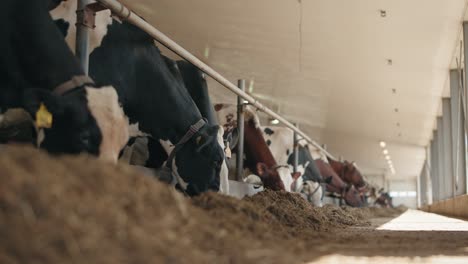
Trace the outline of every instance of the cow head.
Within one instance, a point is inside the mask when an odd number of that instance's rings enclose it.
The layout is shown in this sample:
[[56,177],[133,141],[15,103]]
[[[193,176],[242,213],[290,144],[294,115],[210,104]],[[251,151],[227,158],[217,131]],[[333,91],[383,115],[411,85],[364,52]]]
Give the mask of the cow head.
[[[66,153],[75,154],[85,152],[99,156],[102,160],[116,162],[120,151],[125,145],[128,140],[128,121],[118,103],[117,95],[114,88],[110,87],[104,87],[99,89],[86,87],[73,90],[62,96],[57,95],[41,89],[31,89],[26,91],[24,97],[24,104],[25,108],[36,121],[36,127],[38,131],[38,145],[51,153],[56,154]],[[37,119],[39,115],[45,113],[51,117],[48,124],[39,124]]]
[[353,184],[358,188],[363,188],[367,185],[366,184],[364,180],[363,177],[359,171],[354,164],[354,162],[352,162],[344,161],[343,165],[346,179],[349,179],[349,182]]
[[263,183],[264,187],[275,191],[286,190],[285,185],[278,172],[277,168],[270,168],[264,163],[259,162],[261,163],[257,163],[256,170],[257,168],[257,174],[261,179]]
[[353,185],[348,185],[345,189],[343,195],[343,197],[346,203],[347,204],[353,207],[361,207],[363,206],[363,202],[359,192],[357,191]]
[[176,170],[174,171],[178,177],[181,184],[186,193],[190,195],[196,195],[207,190],[219,191],[220,182],[220,174],[224,160],[224,152],[218,141],[218,136],[219,126],[208,126],[206,125],[195,135],[176,153],[175,162]]

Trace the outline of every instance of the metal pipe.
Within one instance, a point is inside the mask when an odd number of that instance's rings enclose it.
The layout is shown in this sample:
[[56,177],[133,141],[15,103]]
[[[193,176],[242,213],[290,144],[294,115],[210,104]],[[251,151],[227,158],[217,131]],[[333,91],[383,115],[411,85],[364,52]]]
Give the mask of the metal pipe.
[[[244,101],[242,97],[238,95],[237,100],[237,120],[238,136],[238,140],[236,158],[236,181],[242,181],[243,175],[243,167],[244,145]],[[245,80],[241,79],[238,82],[238,86],[240,91],[245,91]]]
[[294,131],[304,139],[324,153],[329,157],[336,160],[334,157],[304,133],[284,118],[262,104],[257,100],[248,94],[241,90],[234,84],[228,80],[209,66],[193,55],[150,24],[134,13],[129,9],[116,0],[96,0],[104,6],[111,10],[114,14],[120,16],[121,18],[138,27],[147,33],[160,43],[181,57],[193,64],[216,81],[247,101],[254,107],[272,117],[277,119],[286,126]]
[[[294,157],[293,164],[293,171],[294,173],[298,171],[299,155],[299,141],[298,137],[297,132],[294,131],[293,134],[293,153]],[[296,126],[297,128],[297,124],[295,124]]]
[[76,30],[75,51],[76,56],[79,60],[85,74],[88,75],[89,65],[89,28],[85,25],[84,21],[85,17],[85,9],[87,5],[91,3],[91,0],[77,0],[77,9],[76,13],[77,17]]

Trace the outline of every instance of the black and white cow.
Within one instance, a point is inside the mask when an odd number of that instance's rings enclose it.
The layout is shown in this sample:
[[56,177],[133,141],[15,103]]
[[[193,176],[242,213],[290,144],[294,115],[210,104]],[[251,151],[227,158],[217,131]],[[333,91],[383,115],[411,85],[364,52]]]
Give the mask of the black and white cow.
[[97,155],[104,160],[116,161],[120,150],[128,140],[128,121],[118,103],[118,96],[114,88],[110,86],[96,88],[92,80],[85,76],[77,60],[66,44],[61,34],[49,14],[49,7],[53,6],[53,2],[45,1],[33,1],[25,2],[13,0],[6,0],[1,2],[3,14],[0,19],[0,33],[2,37],[0,47],[3,52],[0,56],[0,77],[2,81],[0,88],[0,109],[4,110],[17,107],[24,108],[36,122],[39,136],[38,145],[52,153],[75,153],[86,152]]
[[[300,177],[296,178],[294,191],[302,193],[306,196],[307,200],[316,206],[322,206],[322,203],[324,191],[321,184],[324,180],[315,164],[314,160],[309,150],[308,144],[302,139],[299,143],[298,172],[300,172]],[[288,164],[292,172],[294,160],[293,147],[294,142],[293,137],[294,132],[290,129],[285,127],[262,127],[262,128],[266,142],[273,154],[280,164]]]
[[[214,110],[208,92],[208,88],[202,72],[193,65],[185,61],[174,61],[166,57],[163,58],[172,74],[182,87],[186,88],[195,103],[201,114],[206,120],[209,125],[217,125],[217,121],[214,117]],[[158,175],[158,170],[166,160],[168,156],[164,150],[171,151],[170,144],[166,144],[165,142],[161,142],[163,146],[150,137],[144,135],[134,139],[135,143],[128,146],[133,149],[127,153],[130,164],[143,166],[154,169]],[[220,193],[229,194],[228,173],[226,162],[223,162],[220,173]],[[223,136],[223,129],[219,128],[218,136],[217,140],[221,147],[224,148]]]
[[[120,23],[111,21],[108,11],[103,11],[96,14],[96,26],[102,28],[91,31],[90,76],[100,83],[115,85],[125,112],[129,117],[133,127],[138,128],[139,134],[149,136],[148,143],[151,148],[147,154],[150,158],[145,164],[159,165],[164,157],[158,142],[162,145],[168,154],[176,153],[168,158],[173,161],[168,164],[180,187],[189,195],[195,195],[208,190],[218,191],[220,183],[220,173],[223,168],[224,156],[223,148],[218,141],[219,127],[206,122],[184,86],[183,81],[178,78],[172,67],[168,67],[168,60],[162,56],[158,48],[154,45],[154,41],[149,35],[127,22]],[[71,11],[75,8],[76,0],[62,2],[57,9],[52,11],[56,19],[62,19],[62,29],[69,29],[66,38],[68,43],[72,44],[75,27],[75,17]],[[173,144],[179,145],[177,151],[173,151]]]

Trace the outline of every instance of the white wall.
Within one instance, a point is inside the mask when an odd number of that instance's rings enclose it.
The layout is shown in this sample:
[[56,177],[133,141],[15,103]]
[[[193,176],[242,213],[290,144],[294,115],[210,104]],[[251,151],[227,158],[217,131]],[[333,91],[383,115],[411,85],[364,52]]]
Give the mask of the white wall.
[[393,205],[396,206],[400,205],[404,205],[410,208],[417,208],[417,194],[416,196],[417,189],[417,183],[416,179],[411,179],[407,180],[401,179],[395,180],[389,180],[388,183],[389,189],[385,191],[390,191],[391,196],[393,193]]

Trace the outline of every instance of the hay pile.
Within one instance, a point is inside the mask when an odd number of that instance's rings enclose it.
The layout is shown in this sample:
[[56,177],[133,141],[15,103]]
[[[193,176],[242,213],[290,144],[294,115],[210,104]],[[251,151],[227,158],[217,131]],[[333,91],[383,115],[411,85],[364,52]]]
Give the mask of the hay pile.
[[194,198],[192,202],[194,205],[204,209],[210,215],[217,219],[224,219],[222,221],[227,228],[234,231],[247,228],[250,230],[260,231],[255,233],[259,236],[268,236],[264,233],[275,229],[274,236],[297,237],[306,233],[307,237],[311,231],[327,231],[336,228],[342,228],[348,226],[364,226],[369,225],[367,217],[363,215],[362,210],[353,208],[345,207],[341,208],[336,206],[327,205],[322,208],[316,208],[306,201],[299,195],[294,193],[280,192],[266,190],[251,197],[246,197],[240,201],[234,198],[228,197],[213,193],[206,193]]
[[336,207],[314,208],[297,195],[288,193],[267,191],[241,201],[214,193],[208,193],[194,199],[188,199],[167,186],[139,173],[129,166],[104,164],[88,156],[55,158],[31,148],[15,146],[2,149],[0,153],[0,241],[0,264],[17,263],[289,263],[299,259],[295,252],[309,250],[305,240],[320,237],[319,233],[313,231],[366,223],[354,210]]

